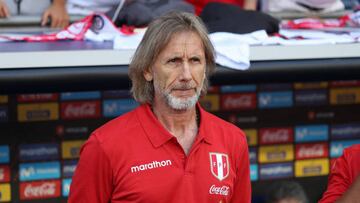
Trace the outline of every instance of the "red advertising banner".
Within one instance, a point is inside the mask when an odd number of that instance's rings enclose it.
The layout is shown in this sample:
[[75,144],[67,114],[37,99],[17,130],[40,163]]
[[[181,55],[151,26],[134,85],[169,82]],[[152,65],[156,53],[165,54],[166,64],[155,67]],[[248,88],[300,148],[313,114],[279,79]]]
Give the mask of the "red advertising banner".
[[259,143],[262,144],[276,144],[289,143],[293,142],[294,138],[294,131],[292,127],[285,127],[283,128],[263,128],[259,130]]
[[221,110],[240,110],[251,109],[255,109],[257,105],[256,98],[256,93],[238,93],[234,94],[225,94],[221,95]]
[[61,118],[64,119],[77,119],[96,118],[100,118],[101,114],[101,110],[100,101],[80,101],[78,102],[65,102],[61,103]]
[[327,158],[329,154],[329,150],[328,143],[309,143],[305,144],[297,144],[296,147],[296,159],[304,159],[323,158]]
[[17,101],[20,102],[34,102],[51,101],[57,101],[59,97],[59,94],[53,93],[45,93],[43,94],[21,94],[17,95]]
[[10,180],[10,170],[9,166],[5,165],[1,166],[0,167],[0,182],[9,182]]
[[53,180],[51,181],[44,181],[28,182],[24,182],[20,183],[20,200],[42,199],[59,197],[61,194],[61,184],[60,180]]

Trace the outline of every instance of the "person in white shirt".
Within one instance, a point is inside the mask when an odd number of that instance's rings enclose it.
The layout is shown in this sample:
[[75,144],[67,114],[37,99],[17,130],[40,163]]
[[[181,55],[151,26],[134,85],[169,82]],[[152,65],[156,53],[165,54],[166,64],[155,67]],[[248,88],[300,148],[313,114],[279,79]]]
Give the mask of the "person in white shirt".
[[[88,15],[94,13],[106,13],[108,12],[119,4],[121,0],[67,0],[67,9],[70,14],[84,15]],[[129,1],[131,0],[126,0]]]
[[63,28],[69,25],[69,21],[70,19],[66,9],[66,0],[53,0],[51,3],[51,0],[36,0],[35,4],[33,0],[0,0],[0,18],[7,18],[13,15],[42,15],[41,22],[41,26],[45,26],[50,18],[50,26],[54,28],[54,27]]

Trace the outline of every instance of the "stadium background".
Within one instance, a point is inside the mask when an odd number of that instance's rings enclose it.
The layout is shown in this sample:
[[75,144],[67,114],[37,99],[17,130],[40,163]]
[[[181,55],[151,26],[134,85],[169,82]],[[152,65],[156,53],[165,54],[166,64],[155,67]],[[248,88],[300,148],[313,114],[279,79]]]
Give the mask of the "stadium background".
[[[211,87],[207,96],[201,99],[202,105],[211,112],[235,124],[244,130],[247,135],[250,153],[253,202],[262,202],[266,189],[274,180],[295,179],[303,185],[311,202],[317,201],[325,190],[331,161],[340,156],[344,147],[360,142],[360,81],[327,81],[296,83],[280,83],[216,86]],[[137,103],[131,99],[128,89],[123,90],[38,93],[0,95],[0,195],[0,202],[66,202],[69,187],[81,144],[86,140],[92,131],[107,121],[136,107]]]

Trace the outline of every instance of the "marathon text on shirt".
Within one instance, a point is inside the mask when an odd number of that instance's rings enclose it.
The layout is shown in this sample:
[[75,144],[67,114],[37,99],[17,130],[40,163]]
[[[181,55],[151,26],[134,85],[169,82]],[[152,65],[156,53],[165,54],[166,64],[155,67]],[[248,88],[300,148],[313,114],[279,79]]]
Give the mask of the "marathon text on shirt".
[[134,173],[141,171],[153,169],[157,168],[164,167],[172,165],[172,164],[171,160],[165,160],[161,161],[155,161],[145,164],[138,165],[136,166],[132,166],[131,168],[131,172]]

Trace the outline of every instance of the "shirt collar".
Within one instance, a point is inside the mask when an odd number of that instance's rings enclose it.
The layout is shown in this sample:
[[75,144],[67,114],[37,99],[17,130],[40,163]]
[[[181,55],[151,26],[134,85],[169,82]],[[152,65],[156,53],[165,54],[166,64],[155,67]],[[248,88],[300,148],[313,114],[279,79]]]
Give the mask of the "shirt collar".
[[212,125],[211,121],[209,118],[210,114],[203,109],[200,104],[198,102],[196,106],[199,111],[200,117],[200,123],[197,140],[204,140],[206,143],[211,144],[212,144],[212,134],[210,129]]
[[[153,113],[149,104],[142,104],[137,111],[137,116],[140,122],[140,124],[145,132],[148,138],[154,147],[157,148],[161,146],[170,140],[175,138],[171,133],[166,130],[164,126],[160,123]],[[205,110],[204,111],[198,102],[196,106],[198,108],[200,115],[200,125],[197,137],[195,142],[204,140],[206,143],[211,144],[212,139],[211,135],[208,131],[207,126],[209,125],[207,122],[206,114],[209,114]]]

